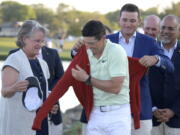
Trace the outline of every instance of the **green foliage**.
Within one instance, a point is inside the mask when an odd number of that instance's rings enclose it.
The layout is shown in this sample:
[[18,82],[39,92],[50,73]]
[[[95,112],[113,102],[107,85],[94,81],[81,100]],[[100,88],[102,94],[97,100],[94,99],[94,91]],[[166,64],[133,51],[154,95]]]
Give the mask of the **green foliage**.
[[167,13],[176,15],[176,16],[180,17],[180,2],[176,3],[177,4],[173,3],[172,2],[172,6],[168,8],[165,9],[163,16],[165,16]]
[[51,23],[54,17],[54,14],[52,10],[48,8],[44,7],[44,5],[42,4],[34,4],[33,6],[32,4],[33,10],[34,10],[36,15],[36,19],[42,24],[47,24],[51,25]]
[[[97,12],[89,13],[91,12],[84,12],[76,11],[75,14],[76,14],[73,19],[73,23],[71,22],[72,23],[69,28],[69,32],[68,30],[69,33],[77,36],[81,35],[81,33],[80,33],[82,28],[85,24],[88,21],[93,19],[95,20],[99,20],[103,22],[105,24],[109,26],[110,26],[110,23],[108,19],[103,15]],[[71,12],[73,12],[72,10]]]
[[[61,26],[59,23],[60,28],[58,29],[61,30],[68,35],[80,36],[82,34],[80,33],[83,26],[87,21],[92,19],[101,20],[104,24],[109,25],[110,25],[110,23],[108,19],[103,15],[97,12],[89,13],[91,12],[83,12],[75,9],[67,5],[63,4],[59,4],[59,7],[57,9],[57,20],[61,20]],[[62,29],[65,28],[64,30]]]
[[12,22],[23,21],[27,19],[34,19],[36,18],[34,10],[29,6],[20,4],[18,2],[8,1],[4,1],[6,2],[2,2],[0,6],[1,8],[2,18],[3,22]]
[[141,13],[142,16],[146,16],[152,14],[156,14],[156,16],[159,12],[158,11],[158,7],[153,7],[151,8],[150,8],[145,11],[142,10]]
[[[105,25],[109,26],[112,30],[118,30],[119,28],[118,22],[119,18],[119,14],[120,10],[113,11],[106,14],[101,14],[97,12],[86,12],[80,11],[68,5],[61,3],[58,6],[58,7],[54,13],[51,9],[47,8],[42,4],[36,4],[29,6],[20,4],[20,3],[12,1],[5,1],[0,3],[0,24],[4,23],[9,22],[23,21],[27,19],[35,19],[47,27],[50,31],[50,36],[54,36],[56,34],[64,35],[62,36],[64,37],[68,35],[79,36],[81,35],[81,30],[84,24],[89,20],[94,19],[102,21]],[[176,3],[171,3],[172,7],[166,8],[163,12],[159,12],[158,7],[152,7],[148,9],[145,11],[141,10],[142,18],[142,19],[146,16],[151,14],[155,14],[161,17],[170,13],[175,15],[180,16],[180,2]]]
[[109,26],[111,26],[111,29],[115,30],[119,29],[118,23],[120,14],[120,10],[115,10],[117,11],[107,13],[106,16],[107,19],[109,20],[110,24]]

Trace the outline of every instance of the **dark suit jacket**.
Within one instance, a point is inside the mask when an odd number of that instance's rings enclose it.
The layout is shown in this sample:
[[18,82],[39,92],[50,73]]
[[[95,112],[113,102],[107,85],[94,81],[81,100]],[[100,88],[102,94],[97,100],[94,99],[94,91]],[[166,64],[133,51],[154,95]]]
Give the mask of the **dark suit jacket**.
[[[64,71],[61,60],[59,56],[57,51],[55,49],[49,48],[45,46],[43,46],[42,49],[42,56],[43,58],[46,62],[48,66],[50,74],[50,77],[48,81],[49,89],[49,90],[53,90],[52,89],[60,78],[61,78],[64,72]],[[62,118],[60,110],[60,106],[58,110],[58,111],[57,115],[51,115],[51,119],[56,125],[62,123]],[[15,52],[20,49],[14,49],[9,52],[9,54],[11,54]],[[58,105],[59,106],[59,103],[57,103]]]
[[[163,55],[163,50],[159,47],[154,39],[150,37],[143,34],[137,32],[135,40],[134,50],[133,53],[133,57],[138,58],[140,58],[146,55],[158,55],[160,58],[160,67],[158,68],[161,68],[169,72],[172,72],[174,69],[173,65],[169,58]],[[140,117],[142,121],[143,120],[152,119],[152,105],[150,93],[149,86],[149,81],[147,75],[146,73],[140,82],[141,96],[141,113]],[[107,36],[107,38],[111,40],[113,42],[119,44],[119,31],[118,33],[112,34]]]
[[[159,69],[155,68],[151,69],[149,73],[150,88],[152,97],[153,106],[157,106],[156,107],[161,109],[164,108],[168,108],[174,111],[176,115],[167,122],[166,123],[169,127],[176,128],[180,128],[180,42],[178,42],[177,47],[174,52],[172,57],[171,60],[173,62],[175,69],[173,73],[165,72]],[[156,126],[160,124],[154,116],[153,119],[153,126]]]
[[50,78],[48,84],[49,82],[49,90],[53,90],[52,89],[60,78],[64,73],[64,71],[62,63],[57,51],[55,49],[49,48],[45,46],[43,47],[42,48],[42,54],[43,58],[47,63],[49,68],[50,74]]

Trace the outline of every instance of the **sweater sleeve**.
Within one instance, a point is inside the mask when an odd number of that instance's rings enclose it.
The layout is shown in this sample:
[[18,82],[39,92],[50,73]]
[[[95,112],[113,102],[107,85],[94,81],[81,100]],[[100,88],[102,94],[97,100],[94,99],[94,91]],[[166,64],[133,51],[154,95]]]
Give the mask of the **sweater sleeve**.
[[141,105],[140,96],[140,81],[143,76],[147,70],[147,68],[141,65],[138,60],[139,59],[135,58],[128,57],[129,65],[130,82],[130,100],[131,112],[133,116],[135,130],[136,129],[140,128],[140,103]]
[[51,93],[43,104],[41,108],[38,111],[34,120],[32,128],[34,130],[39,130],[41,129],[41,125],[42,121],[46,116],[47,118],[47,116],[53,105],[57,102],[59,98],[63,96],[66,91],[68,90],[69,86],[71,86],[71,83],[73,78],[71,74],[71,70],[72,66],[73,63],[72,62],[63,76],[58,82],[53,89]]

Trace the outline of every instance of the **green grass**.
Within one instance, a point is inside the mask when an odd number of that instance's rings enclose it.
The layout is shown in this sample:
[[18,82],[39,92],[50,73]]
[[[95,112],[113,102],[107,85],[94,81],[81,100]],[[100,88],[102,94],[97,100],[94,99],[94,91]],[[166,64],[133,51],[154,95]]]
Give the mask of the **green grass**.
[[64,130],[64,135],[81,135],[82,134],[81,132],[82,130],[82,126],[81,128],[82,124],[79,122],[77,122],[73,124],[71,128],[65,131]]
[[16,39],[14,38],[0,38],[0,55],[7,55],[9,51],[15,48],[17,48],[15,43],[16,41]]
[[65,41],[64,44],[64,50],[70,50],[75,43],[76,41],[77,40],[70,42]]
[[[9,51],[15,48],[17,48],[16,43],[15,45],[16,39],[17,38],[10,38],[4,37],[0,37],[0,60],[4,60],[4,59],[7,55]],[[63,51],[59,53],[61,58],[63,59],[61,60],[69,60],[71,59],[70,52],[70,51],[72,47],[76,41],[70,42],[65,41],[64,44],[64,49]]]
[[70,52],[72,47],[75,43],[77,41],[69,42],[65,41],[64,43],[64,47],[62,52],[60,52],[60,54],[61,58],[67,60],[67,59],[70,60],[71,59],[71,55]]
[[66,60],[71,60],[70,50],[65,50],[59,53],[59,54],[61,58],[61,59]]
[[15,41],[16,43],[16,38],[0,38],[0,47],[8,47],[15,48],[16,46]]

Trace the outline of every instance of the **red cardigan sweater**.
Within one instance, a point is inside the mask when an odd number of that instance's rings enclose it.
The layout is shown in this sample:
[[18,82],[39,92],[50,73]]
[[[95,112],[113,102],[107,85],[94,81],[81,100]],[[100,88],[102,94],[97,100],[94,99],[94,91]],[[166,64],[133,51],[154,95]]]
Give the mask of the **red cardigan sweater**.
[[[71,85],[73,87],[75,94],[82,105],[84,107],[87,119],[88,121],[93,105],[93,94],[92,87],[87,85],[83,82],[78,81],[73,78],[71,73],[71,69],[74,68],[77,64],[82,68],[89,74],[90,74],[90,67],[88,58],[86,50],[86,47],[83,45],[78,52],[78,53],[73,59],[71,63],[61,79],[58,82],[53,89],[51,93],[41,107],[36,115],[32,128],[34,130],[40,130],[42,121],[48,114],[50,111],[52,107],[64,94],[68,89]],[[146,69],[147,68],[145,68],[139,64],[138,60],[133,58],[128,58],[129,62],[130,73],[130,100],[134,100],[132,101],[131,102],[131,109],[132,113],[137,119],[135,118],[135,128],[139,128],[139,121],[140,115],[139,117],[140,107],[140,97],[139,82],[144,73]],[[133,77],[131,77],[132,73]]]
[[138,60],[137,58],[128,57],[129,65],[130,84],[129,86],[130,90],[130,98],[131,112],[133,116],[134,124],[134,128],[136,129],[140,128],[140,113],[141,109],[140,106],[141,108],[140,93],[140,84],[139,84],[142,77],[143,77],[147,70],[147,68],[141,65]]

